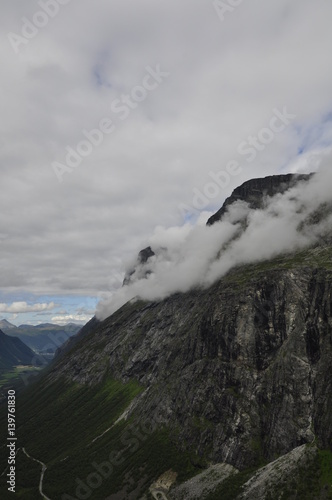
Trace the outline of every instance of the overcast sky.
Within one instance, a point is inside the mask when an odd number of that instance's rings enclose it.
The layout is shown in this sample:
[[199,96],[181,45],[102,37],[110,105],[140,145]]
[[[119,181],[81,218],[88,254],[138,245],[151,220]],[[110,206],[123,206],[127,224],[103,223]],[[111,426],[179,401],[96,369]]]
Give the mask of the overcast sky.
[[215,2],[208,0],[13,0],[1,4],[1,84],[0,315],[17,325],[23,323],[85,321],[91,317],[101,296],[120,287],[125,266],[147,242],[158,226],[166,228],[200,221],[219,208],[234,188],[250,178],[280,173],[315,170],[320,153],[332,147],[332,73],[331,58],[332,34],[332,3],[328,0],[255,0]]

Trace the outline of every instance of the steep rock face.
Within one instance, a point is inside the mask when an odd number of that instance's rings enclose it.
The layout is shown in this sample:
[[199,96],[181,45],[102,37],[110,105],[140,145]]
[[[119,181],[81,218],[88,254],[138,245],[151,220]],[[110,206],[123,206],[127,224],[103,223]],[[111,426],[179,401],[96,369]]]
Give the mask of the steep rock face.
[[312,174],[286,174],[284,175],[279,175],[269,176],[262,178],[251,179],[235,189],[231,195],[231,196],[226,199],[222,207],[207,221],[207,225],[211,225],[220,220],[227,210],[230,205],[236,201],[246,201],[252,209],[262,208],[264,199],[267,196],[273,196],[278,193],[282,193],[294,186],[299,182],[309,180],[312,176]]
[[101,323],[95,322],[89,333],[89,343],[78,343],[67,355],[60,359],[50,375],[51,378],[64,377],[82,383],[95,384],[108,373],[123,381],[137,379],[146,389],[131,408],[130,415],[138,421],[155,419],[168,427],[181,449],[192,449],[216,463],[226,462],[240,469],[274,458],[316,438],[319,446],[327,448],[331,445],[332,433],[332,341],[331,318],[332,296],[332,270],[317,267],[317,261],[310,261],[310,256],[298,265],[288,259],[270,263],[268,267],[250,266],[236,270],[207,290],[175,295],[159,303],[140,302],[128,304],[112,316]]
[[[263,208],[266,197],[272,197],[278,193],[282,193],[295,186],[300,181],[308,181],[314,174],[286,174],[280,175],[268,176],[264,178],[251,179],[235,189],[231,195],[225,201],[220,209],[208,219],[207,225],[210,226],[221,220],[229,208],[234,202],[241,201],[248,202],[250,209],[259,209]],[[135,265],[127,271],[122,285],[129,285],[139,279],[145,278],[152,272],[145,264],[149,263],[149,259],[157,254],[163,249],[154,248],[154,250],[149,246],[139,252]],[[326,215],[326,211],[332,212],[332,205],[327,211],[327,207],[321,207],[320,213],[312,214],[311,219],[307,222],[310,224],[316,224]],[[332,243],[332,234],[328,242]]]
[[[275,461],[262,468],[247,482],[243,486],[243,492],[238,496],[237,500],[250,500],[254,498],[258,499],[273,498],[283,498],[285,488],[284,484],[290,484],[295,483],[292,491],[288,491],[291,498],[303,498],[306,492],[298,492],[298,476],[302,473],[306,474],[310,473],[313,467],[318,451],[315,446],[307,446],[303,445],[293,450]],[[321,490],[319,498],[327,498]]]
[[212,492],[229,477],[238,473],[238,470],[227,464],[216,464],[207,468],[206,470],[179,486],[174,488],[167,496],[172,500],[202,500],[208,497],[211,492]]
[[[141,266],[147,263],[149,259],[155,255],[154,251],[152,250],[150,246],[149,246],[139,252],[135,266],[132,269],[128,270],[126,274],[123,282],[123,286],[128,285],[132,282],[133,275],[138,271]],[[140,273],[139,274],[138,278],[146,277],[149,272],[145,270]]]

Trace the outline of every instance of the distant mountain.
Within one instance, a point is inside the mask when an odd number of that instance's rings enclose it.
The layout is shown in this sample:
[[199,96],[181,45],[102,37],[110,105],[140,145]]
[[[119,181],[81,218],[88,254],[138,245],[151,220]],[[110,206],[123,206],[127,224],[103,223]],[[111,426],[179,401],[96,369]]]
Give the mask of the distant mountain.
[[21,325],[17,327],[8,322],[8,321],[4,319],[0,321],[0,329],[8,335],[17,337],[29,347],[36,352],[41,353],[50,353],[54,354],[57,349],[81,329],[81,325],[79,325],[72,323],[62,326],[47,323],[34,326],[28,325]]
[[2,331],[9,330],[15,330],[17,327],[5,319],[1,320],[0,321],[0,328]]
[[12,368],[17,365],[31,365],[35,357],[35,353],[18,338],[7,335],[2,331],[0,329],[0,371],[10,370]]

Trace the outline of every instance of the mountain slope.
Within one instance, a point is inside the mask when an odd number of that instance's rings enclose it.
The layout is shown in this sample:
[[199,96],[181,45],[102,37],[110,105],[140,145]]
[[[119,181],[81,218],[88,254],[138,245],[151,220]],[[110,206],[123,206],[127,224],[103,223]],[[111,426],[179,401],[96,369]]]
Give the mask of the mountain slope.
[[49,352],[54,353],[58,347],[59,347],[71,337],[77,333],[81,328],[81,325],[71,324],[62,326],[51,324],[43,324],[34,326],[28,325],[20,325],[18,328],[4,320],[2,320],[3,327],[2,330],[8,335],[17,337],[29,347],[39,353],[44,353]]
[[[93,320],[83,341],[77,341],[51,368],[46,378],[21,399],[19,410],[21,415],[20,440],[31,455],[48,464],[44,491],[52,498],[60,498],[64,491],[76,498],[77,478],[84,482],[95,469],[93,463],[99,464],[108,460],[110,450],[117,450],[126,460],[115,468],[117,480],[104,481],[93,493],[96,500],[129,488],[136,492],[132,497],[122,494],[113,498],[139,498],[161,474],[170,469],[178,474],[177,485],[209,463],[226,463],[242,471],[238,478],[229,478],[227,483],[232,491],[245,491],[242,487],[262,464],[267,463],[306,443],[315,443],[321,449],[330,449],[332,436],[332,382],[331,378],[332,348],[330,321],[332,286],[331,249],[303,253],[266,263],[237,269],[208,290],[173,296],[158,303],[135,302],[125,306],[103,322]],[[323,469],[315,462],[317,488],[325,485]],[[59,426],[58,419],[65,422],[75,438],[74,448],[69,435]],[[128,385],[138,388],[126,400],[121,395]],[[48,434],[49,424],[54,430],[54,444],[49,446]],[[169,458],[158,462],[153,450]],[[97,404],[98,398],[103,398],[106,389],[109,395],[105,402]],[[84,438],[87,428],[91,445]],[[235,490],[234,481],[243,485]],[[113,380],[120,384],[115,392]],[[124,419],[116,423],[125,409]],[[81,407],[86,419],[79,417]]]
[[0,321],[0,329],[5,332],[5,330],[15,330],[17,327],[9,322],[5,319],[1,320]]
[[[198,291],[171,297],[159,303],[137,303],[126,306],[113,316],[96,326],[89,336],[89,343],[80,344],[58,363],[50,375],[50,379],[61,377],[80,383],[97,384],[109,371],[117,378],[123,381],[134,379],[149,390],[136,407],[134,414],[142,420],[155,412],[172,430],[181,425],[177,436],[183,448],[195,447],[215,462],[226,461],[239,468],[253,465],[262,458],[269,460],[317,437],[321,446],[328,446],[332,438],[332,417],[328,409],[332,404],[332,381],[330,375],[332,360],[332,340],[330,325],[326,318],[331,316],[332,284],[331,251],[326,249],[327,268],[316,268],[316,257],[304,254],[299,262],[285,258],[263,265],[252,266],[237,270],[206,291]],[[201,427],[204,432],[196,432]]]
[[12,368],[17,365],[29,365],[32,363],[35,356],[34,352],[28,347],[18,338],[14,337],[10,337],[0,330],[0,370],[7,370]]

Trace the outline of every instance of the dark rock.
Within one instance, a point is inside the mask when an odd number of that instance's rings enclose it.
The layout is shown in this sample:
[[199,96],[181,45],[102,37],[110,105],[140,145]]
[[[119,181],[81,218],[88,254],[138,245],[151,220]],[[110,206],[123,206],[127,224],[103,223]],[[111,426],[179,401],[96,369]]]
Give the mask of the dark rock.
[[[105,321],[95,325],[89,334],[89,340],[75,346],[75,353],[60,360],[53,370],[53,377],[63,376],[76,382],[94,384],[108,371],[115,377],[125,381],[136,379],[149,390],[132,412],[133,420],[144,421],[154,415],[176,434],[177,444],[184,449],[194,449],[214,462],[226,462],[240,469],[257,464],[261,459],[270,460],[316,438],[319,445],[328,446],[332,439],[332,353],[331,330],[332,276],[330,271],[307,268],[291,269],[272,269],[262,272],[257,268],[243,284],[243,270],[236,271],[207,290],[175,295],[161,302],[128,304]],[[196,424],[197,420],[201,422],[200,430]]]
[[[128,285],[132,282],[133,276],[139,269],[142,266],[147,263],[149,259],[155,255],[155,254],[149,245],[148,247],[144,249],[139,252],[136,264],[133,269],[130,269],[126,274],[123,282],[123,286]],[[145,270],[141,276],[139,278],[146,277],[150,272],[149,270]]]
[[264,178],[251,179],[235,189],[231,195],[231,196],[226,199],[222,207],[212,216],[207,220],[207,225],[211,225],[221,220],[222,217],[225,213],[230,205],[236,201],[244,201],[248,203],[251,208],[255,209],[262,208],[264,199],[267,196],[273,196],[278,193],[282,193],[296,185],[297,182],[304,180],[309,180],[313,174],[288,174],[282,175],[268,176]]

